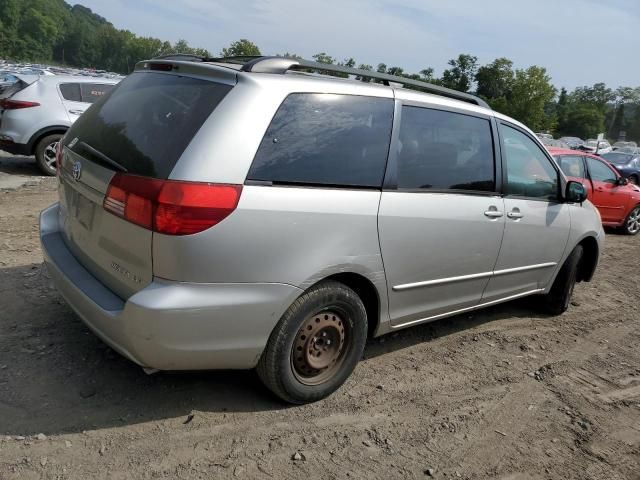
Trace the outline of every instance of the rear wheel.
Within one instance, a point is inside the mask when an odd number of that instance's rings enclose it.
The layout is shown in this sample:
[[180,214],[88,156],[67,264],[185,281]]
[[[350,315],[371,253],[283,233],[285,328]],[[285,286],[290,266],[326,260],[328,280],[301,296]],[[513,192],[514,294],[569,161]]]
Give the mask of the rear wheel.
[[623,232],[628,235],[637,235],[640,231],[640,204],[631,211],[625,220],[624,224],[621,228]]
[[57,172],[56,163],[56,151],[58,143],[63,136],[62,134],[53,134],[45,137],[38,142],[35,152],[36,162],[40,170],[46,175],[51,176],[55,176]]
[[313,287],[302,295],[285,313],[272,333],[258,365],[257,372],[264,384],[274,393],[285,401],[298,404],[316,401],[328,396],[340,387],[350,375],[363,353],[367,335],[367,320],[365,307],[356,293],[344,285],[334,281],[325,281]]
[[568,309],[576,282],[578,269],[581,260],[583,255],[583,247],[579,244],[573,250],[565,262],[557,276],[549,293],[544,296],[544,301],[542,305],[546,312],[553,315],[559,315],[563,313]]

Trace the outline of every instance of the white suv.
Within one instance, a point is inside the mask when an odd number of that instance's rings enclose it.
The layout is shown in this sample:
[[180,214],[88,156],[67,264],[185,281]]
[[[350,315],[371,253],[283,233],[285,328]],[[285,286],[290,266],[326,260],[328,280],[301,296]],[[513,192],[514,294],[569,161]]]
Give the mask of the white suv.
[[58,142],[73,123],[93,102],[108,93],[119,80],[86,77],[21,75],[15,74],[19,81],[4,91],[0,100],[0,148],[12,154],[27,155],[35,155],[38,167],[47,175],[56,175],[55,150]]

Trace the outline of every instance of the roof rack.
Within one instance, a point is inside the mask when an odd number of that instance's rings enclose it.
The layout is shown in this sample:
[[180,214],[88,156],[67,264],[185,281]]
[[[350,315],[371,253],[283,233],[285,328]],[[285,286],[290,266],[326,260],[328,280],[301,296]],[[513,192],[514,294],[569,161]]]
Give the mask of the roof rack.
[[425,92],[459,100],[474,104],[484,108],[491,109],[489,105],[479,97],[444,87],[413,79],[388,74],[342,66],[286,57],[261,56],[259,57],[232,57],[209,59],[205,61],[224,63],[235,63],[242,64],[241,70],[247,72],[284,74],[288,71],[311,70],[322,72],[340,73],[355,76],[361,79],[370,79],[380,81],[387,86],[393,83],[416,88]]

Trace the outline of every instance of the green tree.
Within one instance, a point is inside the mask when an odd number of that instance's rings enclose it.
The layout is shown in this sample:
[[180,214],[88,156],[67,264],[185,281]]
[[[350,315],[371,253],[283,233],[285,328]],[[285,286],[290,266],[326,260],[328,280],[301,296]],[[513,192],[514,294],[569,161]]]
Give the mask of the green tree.
[[475,78],[477,85],[477,94],[483,97],[490,102],[500,99],[507,99],[511,93],[515,78],[515,74],[513,70],[513,62],[506,58],[498,58],[491,63],[478,68]]
[[220,56],[224,57],[237,56],[260,56],[261,53],[257,45],[247,39],[241,39],[237,41],[232,42],[230,46],[221,50]]
[[449,60],[448,65],[451,67],[443,72],[442,83],[443,86],[464,92],[468,92],[471,88],[474,80],[477,68],[477,57],[466,54],[460,54],[457,59],[453,59]]
[[507,97],[508,102],[504,107],[503,113],[509,115],[525,124],[534,130],[553,130],[553,120],[546,117],[545,106],[554,99],[556,92],[544,67],[532,66],[525,70],[516,69],[510,93]]

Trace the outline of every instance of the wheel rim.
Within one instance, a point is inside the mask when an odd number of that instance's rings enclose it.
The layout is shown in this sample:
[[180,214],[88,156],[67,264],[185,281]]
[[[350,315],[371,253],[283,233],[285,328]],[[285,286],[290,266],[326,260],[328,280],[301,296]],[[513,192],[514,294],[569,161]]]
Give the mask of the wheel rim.
[[640,208],[636,207],[629,215],[627,219],[627,232],[634,234],[640,232]]
[[50,168],[55,169],[56,165],[56,156],[57,146],[59,142],[55,141],[46,146],[44,150],[43,156],[46,166]]
[[307,318],[297,333],[292,347],[291,358],[294,374],[299,381],[306,385],[317,385],[325,382],[334,376],[342,364],[348,347],[348,332],[342,315],[334,310],[325,310]]

